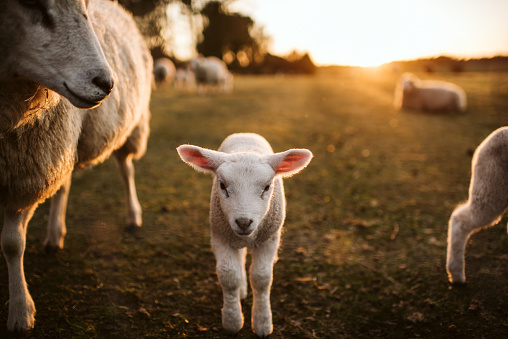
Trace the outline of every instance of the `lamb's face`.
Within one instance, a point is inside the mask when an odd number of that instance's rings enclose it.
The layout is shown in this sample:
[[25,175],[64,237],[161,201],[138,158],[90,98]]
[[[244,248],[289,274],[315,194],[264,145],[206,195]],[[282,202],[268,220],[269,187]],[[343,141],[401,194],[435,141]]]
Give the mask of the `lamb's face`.
[[221,207],[229,222],[231,229],[237,234],[241,236],[249,236],[257,229],[269,209],[273,191],[273,184],[275,172],[271,166],[267,164],[262,157],[254,154],[242,154],[241,157],[233,157],[224,162],[216,171],[215,189],[219,192]]
[[220,198],[221,207],[228,220],[231,229],[241,236],[248,236],[255,232],[269,209],[274,190],[274,178],[291,176],[299,172],[308,165],[313,156],[309,150],[303,149],[291,149],[287,151],[273,154],[260,154],[247,152],[243,153],[227,153],[215,151],[191,145],[182,145],[177,148],[178,153],[183,161],[187,163],[197,170],[206,173],[212,173],[216,177],[213,190],[217,192]]

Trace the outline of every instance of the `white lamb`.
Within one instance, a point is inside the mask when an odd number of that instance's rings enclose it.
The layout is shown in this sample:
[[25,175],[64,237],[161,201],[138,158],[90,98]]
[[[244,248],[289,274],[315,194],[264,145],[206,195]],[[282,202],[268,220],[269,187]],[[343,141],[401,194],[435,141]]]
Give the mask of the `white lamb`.
[[472,173],[469,191],[469,198],[467,202],[457,207],[452,214],[449,221],[447,259],[446,266],[450,282],[455,283],[465,283],[465,249],[468,238],[475,232],[498,223],[502,215],[508,209],[508,127],[502,127],[490,134],[480,145],[475,152],[472,162]]
[[211,230],[211,243],[217,262],[217,273],[223,292],[222,322],[225,329],[234,334],[244,326],[240,300],[247,296],[247,281],[245,267],[246,247],[250,250],[252,257],[252,264],[250,268],[250,281],[253,292],[252,323],[253,331],[259,336],[268,336],[273,330],[270,302],[270,291],[272,280],[273,265],[277,259],[277,253],[282,226],[285,218],[285,201],[282,178],[296,174],[309,164],[313,155],[308,149],[294,149],[274,154],[270,145],[264,138],[256,134],[241,133],[231,135],[224,140],[218,152],[190,145],[179,146],[177,150],[182,160],[201,172],[212,173],[214,177],[211,195],[210,220]]
[[405,73],[401,77],[395,89],[394,102],[395,109],[401,109],[406,108],[432,112],[451,111],[465,112],[467,108],[467,102],[466,95],[463,89],[456,85],[448,82],[431,80],[421,80],[409,73]]
[[175,78],[176,69],[174,64],[169,58],[162,57],[155,60],[153,68],[154,78],[157,84],[164,85],[168,85],[172,84]]
[[195,76],[197,89],[200,94],[213,90],[214,88],[221,92],[231,92],[233,88],[233,76],[229,71],[225,63],[217,57],[203,57],[201,55],[189,61],[189,68],[194,72]]
[[144,155],[149,131],[149,103],[153,78],[151,55],[131,16],[112,1],[100,0],[39,0],[35,1],[0,1],[0,207],[4,212],[4,222],[1,238],[1,247],[7,262],[9,281],[9,311],[7,323],[8,330],[28,330],[34,326],[35,306],[26,285],[23,264],[27,226],[38,204],[52,196],[47,235],[45,245],[47,249],[62,248],[66,232],[65,213],[73,169],[100,163],[113,153],[127,191],[127,223],[136,227],[141,225],[141,208],[136,195],[132,159]]

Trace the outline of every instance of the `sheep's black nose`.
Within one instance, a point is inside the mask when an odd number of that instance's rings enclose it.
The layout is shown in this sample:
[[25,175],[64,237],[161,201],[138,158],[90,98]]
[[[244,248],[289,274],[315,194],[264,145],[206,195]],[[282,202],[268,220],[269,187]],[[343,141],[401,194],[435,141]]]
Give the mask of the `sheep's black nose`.
[[113,79],[109,76],[95,76],[97,77],[93,78],[92,83],[101,89],[107,96],[107,94],[111,93],[112,89],[113,89],[114,83]]
[[239,218],[235,220],[235,221],[239,228],[243,230],[247,230],[250,225],[251,225],[253,221],[252,219],[243,218]]

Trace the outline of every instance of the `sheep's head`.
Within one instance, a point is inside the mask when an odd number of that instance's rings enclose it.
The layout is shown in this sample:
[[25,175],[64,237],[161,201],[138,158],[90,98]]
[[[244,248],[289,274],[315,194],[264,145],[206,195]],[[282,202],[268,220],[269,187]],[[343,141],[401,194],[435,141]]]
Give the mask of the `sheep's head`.
[[215,177],[213,189],[218,192],[222,209],[233,231],[240,236],[250,236],[257,228],[269,209],[274,190],[274,181],[276,177],[287,177],[297,173],[307,166],[313,155],[308,149],[292,149],[285,152],[264,155],[252,153],[239,153],[229,154],[210,150],[190,145],[182,145],[176,149],[183,160],[197,170],[206,173],[213,173]]
[[75,106],[81,108],[91,108],[96,106],[110,94],[113,86],[112,73],[97,39],[88,16],[89,0],[2,0],[0,4],[0,57],[2,61],[0,68],[0,78],[26,78],[42,85],[56,92],[65,97]]

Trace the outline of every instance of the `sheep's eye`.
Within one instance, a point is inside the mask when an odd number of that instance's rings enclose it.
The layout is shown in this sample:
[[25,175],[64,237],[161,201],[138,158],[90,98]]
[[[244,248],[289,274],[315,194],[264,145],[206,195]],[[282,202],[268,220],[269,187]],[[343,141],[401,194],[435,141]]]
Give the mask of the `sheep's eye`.
[[270,189],[270,185],[266,185],[264,189],[264,192],[266,192]]

